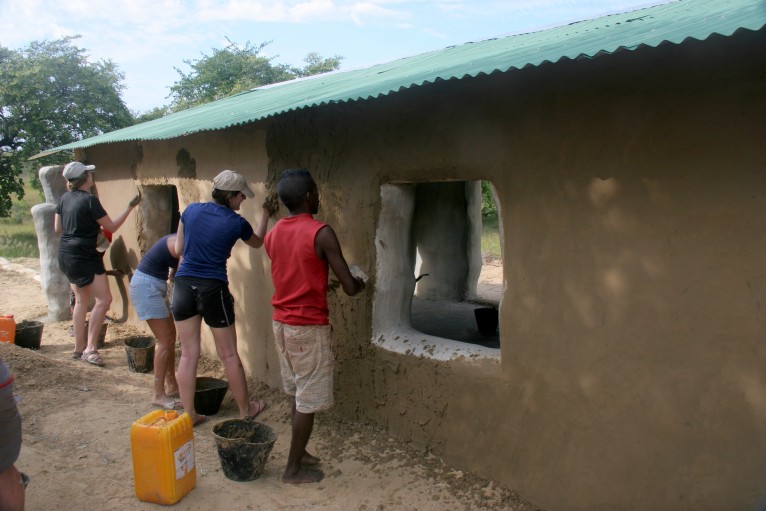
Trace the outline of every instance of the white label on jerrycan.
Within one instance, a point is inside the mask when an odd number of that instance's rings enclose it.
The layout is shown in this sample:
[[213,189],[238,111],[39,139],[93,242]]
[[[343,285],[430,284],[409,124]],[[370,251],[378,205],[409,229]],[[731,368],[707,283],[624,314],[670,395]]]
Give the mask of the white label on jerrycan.
[[179,480],[191,471],[195,467],[195,462],[193,444],[193,440],[190,440],[174,452],[176,475],[176,479]]

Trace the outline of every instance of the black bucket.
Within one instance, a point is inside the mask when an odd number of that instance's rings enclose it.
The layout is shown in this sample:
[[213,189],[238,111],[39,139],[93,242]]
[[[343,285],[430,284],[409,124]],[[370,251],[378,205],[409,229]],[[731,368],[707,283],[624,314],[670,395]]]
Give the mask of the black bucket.
[[16,325],[15,336],[15,344],[21,347],[33,350],[38,350],[40,347],[44,324],[39,321],[26,321],[26,320]]
[[474,314],[479,332],[484,335],[495,335],[498,327],[498,310],[493,307],[483,307],[474,309]]
[[211,377],[196,377],[196,384],[194,402],[195,411],[200,414],[205,415],[215,415],[219,410],[226,393],[229,388],[229,384],[224,380]]
[[[105,348],[105,339],[107,332],[108,327],[108,323],[105,321],[102,325],[100,330],[99,335],[97,342],[97,349]],[[87,346],[87,339],[89,324],[89,320],[86,320],[84,330],[85,334],[85,338],[84,342]]]
[[262,474],[267,460],[277,438],[276,432],[266,425],[249,419],[231,419],[217,423],[212,430],[224,475],[228,478],[235,481],[252,481]]
[[147,336],[137,336],[129,338],[124,341],[128,367],[130,371],[141,373],[147,373],[152,372],[155,350],[155,341],[153,337]]

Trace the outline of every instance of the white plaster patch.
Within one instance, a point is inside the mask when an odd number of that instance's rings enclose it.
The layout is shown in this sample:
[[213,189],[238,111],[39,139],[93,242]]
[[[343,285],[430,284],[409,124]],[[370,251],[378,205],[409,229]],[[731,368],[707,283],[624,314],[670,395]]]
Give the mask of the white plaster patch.
[[500,366],[500,349],[490,348],[484,346],[456,341],[439,337],[431,336],[410,328],[400,328],[382,333],[378,333],[372,341],[375,345],[392,352],[410,356],[421,357],[442,361],[450,361],[464,359],[471,360],[492,361],[497,363],[498,371]]

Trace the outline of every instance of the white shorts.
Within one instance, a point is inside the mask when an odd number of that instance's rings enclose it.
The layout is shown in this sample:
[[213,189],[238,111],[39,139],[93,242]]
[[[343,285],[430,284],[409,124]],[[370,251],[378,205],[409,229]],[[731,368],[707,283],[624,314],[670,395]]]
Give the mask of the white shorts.
[[287,394],[295,397],[297,411],[306,414],[315,413],[330,408],[333,403],[333,375],[334,363],[332,345],[332,325],[293,326],[273,321],[276,348],[279,354],[281,372],[284,390]]

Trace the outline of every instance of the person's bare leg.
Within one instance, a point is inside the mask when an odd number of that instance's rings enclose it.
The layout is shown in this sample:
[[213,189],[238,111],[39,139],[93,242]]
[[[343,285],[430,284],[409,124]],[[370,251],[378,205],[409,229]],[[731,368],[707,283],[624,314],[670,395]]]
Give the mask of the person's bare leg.
[[23,511],[24,507],[25,493],[25,489],[21,479],[21,473],[13,466],[0,473],[0,510],[7,511]]
[[256,400],[250,401],[245,373],[237,349],[237,341],[235,325],[222,328],[211,328],[215,342],[218,355],[222,362],[232,394],[239,408],[240,418],[253,417],[265,408],[265,403],[260,403]]
[[[111,304],[112,298],[105,273],[100,275],[95,275],[92,283],[86,288],[90,288],[90,293],[94,300],[94,304],[90,314],[88,333],[87,351],[97,351],[98,341],[103,323],[107,312]],[[76,294],[76,298],[77,302],[75,308],[81,305],[80,296]],[[82,304],[87,307],[87,300]]]
[[[174,401],[169,394],[174,394],[178,392],[178,385],[175,375],[175,351],[176,331],[172,318],[167,318],[146,320],[157,342],[154,358],[154,394],[151,403],[158,406],[164,406]],[[165,389],[169,389],[173,392],[167,393]]]
[[90,298],[90,285],[83,288],[78,288],[75,284],[71,284],[71,288],[75,296],[75,304],[72,311],[73,329],[75,340],[75,347],[74,351],[81,354],[85,349],[87,345],[87,333],[85,330],[85,324],[88,305]]
[[282,477],[282,481],[286,483],[297,484],[320,482],[324,478],[324,474],[320,469],[304,467],[302,463],[303,458],[306,453],[305,449],[312,433],[314,420],[314,414],[305,414],[296,410],[293,418],[292,427],[292,435],[290,448],[287,465]]
[[[307,445],[304,448],[304,453],[301,459],[301,464],[304,466],[312,466],[317,465],[322,461],[317,457],[309,453],[306,449]],[[292,400],[291,420],[295,422],[296,406],[296,402],[294,396]]]
[[202,317],[198,315],[182,321],[176,321],[175,325],[181,342],[181,355],[176,376],[182,404],[185,412],[190,415],[194,424],[202,421],[205,417],[196,413],[194,406],[194,398],[196,386],[196,375],[200,352],[200,332]]

